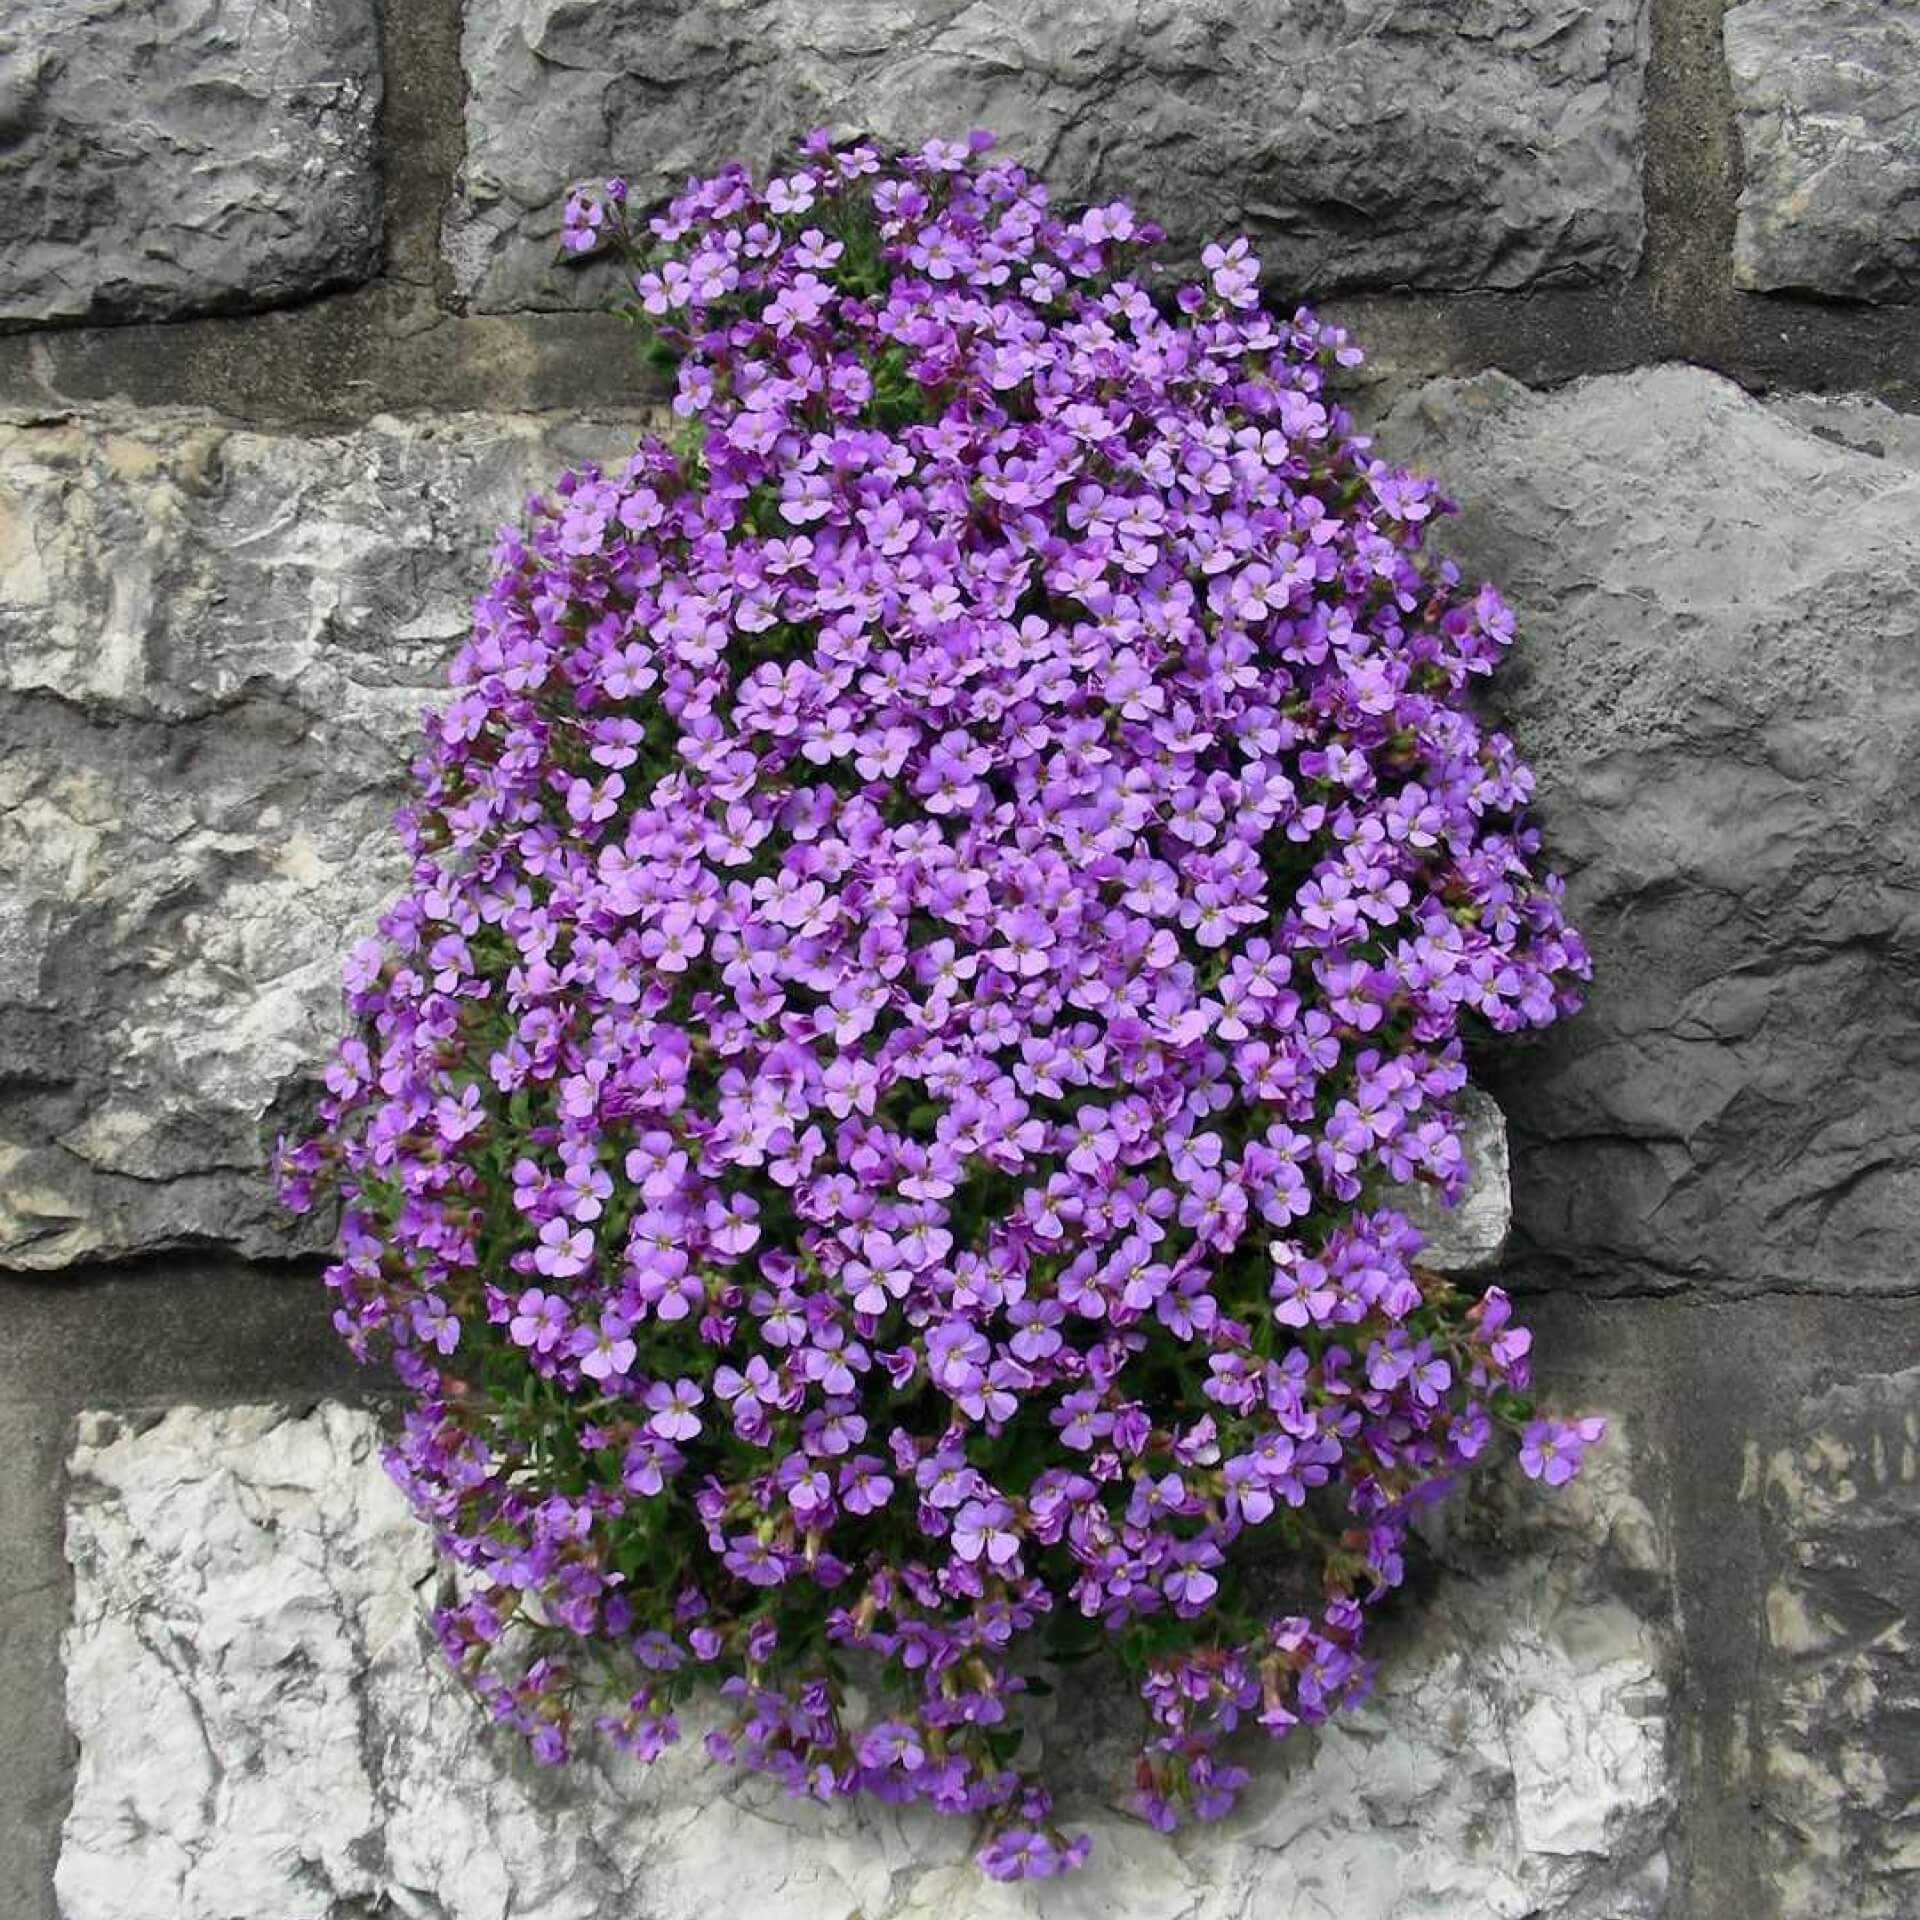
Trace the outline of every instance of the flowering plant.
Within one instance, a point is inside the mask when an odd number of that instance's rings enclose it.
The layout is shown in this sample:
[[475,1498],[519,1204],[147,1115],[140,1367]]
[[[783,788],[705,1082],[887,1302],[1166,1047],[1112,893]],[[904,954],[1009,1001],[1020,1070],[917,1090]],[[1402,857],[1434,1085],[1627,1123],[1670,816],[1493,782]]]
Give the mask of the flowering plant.
[[388,1463],[465,1576],[438,1637],[495,1712],[555,1760],[586,1720],[645,1757],[677,1737],[676,1706],[704,1683],[727,1703],[712,1750],[821,1797],[858,1791],[986,1816],[981,1864],[996,1876],[1050,1874],[1082,1856],[1021,1759],[1018,1709],[1047,1666],[1110,1649],[1146,1707],[1138,1799],[1155,1824],[1223,1812],[1246,1775],[1217,1752],[1230,1729],[1317,1721],[1365,1688],[1365,1610],[1398,1583],[1411,1515],[1508,1431],[1528,1472],[1563,1481],[1599,1423],[1539,1418],[1526,1397],[1529,1339],[1498,1289],[1473,1296],[1418,1266],[1419,1234],[1380,1196],[1412,1177],[1459,1195],[1463,1026],[1537,1027],[1571,1008],[1588,963],[1526,816],[1530,773],[1465,698],[1511,638],[1509,610],[1421,553],[1435,486],[1374,459],[1326,384],[1360,357],[1338,328],[1264,312],[1246,242],[1205,250],[1205,280],[1155,298],[1134,267],[1160,235],[1119,203],[1067,217],[983,136],[898,157],[816,135],[764,186],[731,166],[640,224],[615,181],[568,206],[567,244],[622,254],[640,315],[676,359],[677,446],[649,437],[618,470],[569,472],[504,535],[400,816],[413,882],[346,967],[353,1031],[328,1069],[320,1132],[278,1154],[290,1204],[330,1180],[345,1199],[335,1321],[358,1356],[386,1355],[415,1398]]

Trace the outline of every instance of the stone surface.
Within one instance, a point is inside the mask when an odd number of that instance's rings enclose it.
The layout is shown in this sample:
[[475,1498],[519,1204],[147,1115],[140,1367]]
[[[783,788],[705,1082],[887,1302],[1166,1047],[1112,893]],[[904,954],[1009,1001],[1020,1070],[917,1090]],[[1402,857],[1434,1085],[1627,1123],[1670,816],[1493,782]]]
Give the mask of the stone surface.
[[1638,1920],[1665,1910],[1667,1792],[1663,1633],[1640,1609],[1660,1588],[1661,1544],[1611,1442],[1584,1483],[1556,1500],[1510,1484],[1487,1506],[1449,1520],[1425,1603],[1399,1625],[1375,1701],[1318,1736],[1259,1751],[1256,1784],[1230,1821],[1164,1840],[1117,1809],[1128,1775],[1121,1700],[1096,1688],[1044,1735],[1070,1766],[1069,1814],[1094,1831],[1098,1862],[1081,1877],[1031,1893],[983,1885],[966,1862],[966,1829],[928,1813],[803,1805],[711,1763],[691,1738],[651,1769],[597,1759],[544,1775],[485,1727],[432,1648],[420,1615],[434,1573],[427,1541],[378,1467],[370,1417],[326,1404],[303,1418],[270,1408],[176,1409],[152,1424],[85,1415],[74,1459],[68,1543],[77,1589],[67,1649],[69,1713],[81,1756],[56,1884],[65,1920],[332,1920],[372,1912],[461,1920],[595,1920],[618,1912],[675,1920],[749,1912],[758,1920],[987,1920],[1000,1915],[1379,1920]]
[[[238,432],[186,413],[131,421],[0,427],[0,955],[0,1266],[47,1269],[177,1245],[224,1244],[258,1256],[319,1245],[327,1224],[279,1215],[262,1172],[274,1131],[293,1122],[339,1027],[339,959],[400,884],[404,862],[389,828],[421,707],[438,695],[495,527],[568,461],[623,452],[635,428],[505,416],[377,422],[357,433],[307,438]],[[1451,1215],[1420,1193],[1410,1203],[1436,1233],[1431,1264],[1466,1269],[1496,1256],[1506,1223],[1505,1147],[1497,1111],[1476,1108],[1468,1144],[1475,1189]]]
[[1772,1546],[1772,1583],[1765,1596],[1766,1654],[1756,1693],[1759,1799],[1780,1920],[1902,1920],[1920,1905],[1920,1658],[1915,1657],[1913,1612],[1920,1595],[1920,1369],[1844,1383],[1808,1399],[1797,1409],[1792,1438],[1760,1467],[1760,1488]]
[[471,0],[466,12],[467,152],[445,244],[458,288],[480,307],[552,306],[608,299],[607,279],[554,267],[563,182],[619,171],[646,201],[737,155],[758,168],[812,125],[856,127],[905,145],[988,126],[1068,203],[1125,195],[1184,242],[1244,229],[1254,234],[1276,284],[1292,294],[1365,284],[1489,288],[1614,277],[1631,271],[1641,247],[1641,107],[1648,32],[1646,0],[1473,0],[1378,9],[1350,0],[722,0],[693,8],[618,0],[591,7],[546,0]]
[[1464,1124],[1462,1144],[1469,1171],[1469,1186],[1455,1207],[1447,1208],[1431,1186],[1415,1182],[1389,1191],[1388,1201],[1402,1210],[1425,1237],[1421,1261],[1441,1273],[1468,1273],[1495,1265],[1504,1251],[1511,1222],[1510,1170],[1506,1124],[1497,1103],[1478,1089],[1468,1088],[1459,1098]]
[[381,191],[375,143],[381,91],[379,18],[374,0],[31,0],[0,17],[0,322],[116,321],[275,303],[370,276],[381,264]]
[[569,459],[625,451],[634,429],[502,416],[376,422],[352,434],[306,438],[231,431],[199,415],[151,414],[132,421],[0,427],[0,1114],[0,1266],[46,1268],[171,1245],[223,1242],[251,1254],[290,1251],[325,1229],[279,1216],[262,1175],[265,1151],[318,1070],[340,1022],[339,960],[402,877],[401,851],[388,826],[421,709],[439,690],[497,526]]
[[1761,289],[1797,289],[1869,299],[1909,299],[1920,293],[1920,7],[1911,0],[1742,0],[1724,15],[1724,43],[1738,121],[1744,169],[1735,241],[1735,279],[1740,286]]
[[1597,964],[1589,1010],[1533,1043],[1495,1047],[1482,1065],[1513,1129],[1520,1248],[1562,1275],[1636,1290],[1695,1281],[1752,1288],[1912,1289],[1920,1234],[1920,1034],[1912,1012],[1920,982],[1920,440],[1911,421],[1866,403],[1763,403],[1705,371],[1666,367],[1534,393],[1499,375],[1431,385],[1387,418],[1381,450],[1435,469],[1465,508],[1438,536],[1472,574],[1498,581],[1518,612],[1520,638],[1492,696],[1539,775],[1540,811]]

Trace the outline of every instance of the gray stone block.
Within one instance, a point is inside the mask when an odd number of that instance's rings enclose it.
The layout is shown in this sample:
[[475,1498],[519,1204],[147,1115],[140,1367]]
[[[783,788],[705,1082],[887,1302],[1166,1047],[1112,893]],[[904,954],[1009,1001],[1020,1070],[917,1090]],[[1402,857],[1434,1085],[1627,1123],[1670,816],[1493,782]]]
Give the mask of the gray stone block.
[[554,266],[559,211],[568,179],[622,172],[645,202],[736,156],[760,169],[811,125],[853,126],[906,146],[987,126],[1069,204],[1124,195],[1185,243],[1244,230],[1254,235],[1275,283],[1292,295],[1350,286],[1496,287],[1612,278],[1632,271],[1642,242],[1641,111],[1649,28],[1646,0],[1433,0],[1384,10],[1345,0],[712,0],[697,6],[614,0],[589,8],[532,0],[471,0],[466,12],[467,154],[445,241],[458,288],[482,309],[598,304],[609,297],[608,277]]
[[1735,279],[1753,289],[1798,289],[1839,296],[1900,300],[1920,295],[1920,9],[1902,0],[1742,0],[1724,15],[1724,43],[1738,119],[1744,169],[1735,240]]
[[1378,434],[1383,453],[1437,469],[1466,506],[1437,536],[1473,574],[1498,581],[1518,612],[1519,640],[1492,698],[1538,773],[1540,811],[1597,965],[1588,1011],[1534,1042],[1494,1049],[1484,1064],[1515,1135],[1516,1218],[1522,1243],[1573,1276],[1640,1287],[1694,1282],[1786,1289],[1911,1289],[1920,1230],[1920,1035],[1913,1021],[1920,943],[1920,444],[1903,417],[1864,403],[1763,402],[1704,372],[1670,366],[1535,393],[1500,375],[1434,384],[1396,409]]
[[[511,416],[376,422],[358,432],[310,437],[239,432],[186,413],[0,429],[0,946],[0,1266],[48,1270],[170,1247],[223,1245],[256,1257],[314,1249],[329,1226],[277,1213],[263,1167],[275,1130],[295,1127],[340,1026],[339,963],[403,879],[403,851],[389,829],[423,706],[437,700],[495,529],[569,460],[624,453],[634,429]],[[1498,1116],[1477,1112],[1467,1146],[1476,1186],[1452,1214],[1423,1193],[1404,1196],[1436,1237],[1430,1263],[1467,1269],[1495,1256],[1506,1225],[1505,1159]]]
[[275,1126],[291,1121],[340,1027],[339,963],[402,878],[403,852],[388,826],[423,708],[438,699],[496,528],[568,461],[630,449],[634,429],[505,416],[376,421],[355,433],[310,437],[232,431],[196,414],[149,413],[127,422],[0,427],[0,1060],[0,1266],[44,1268],[180,1245],[224,1244],[257,1256],[310,1246],[325,1225],[278,1215],[263,1173]]
[[1495,1102],[1477,1089],[1467,1088],[1458,1100],[1463,1125],[1461,1140],[1469,1174],[1468,1187],[1455,1206],[1446,1206],[1433,1186],[1417,1182],[1390,1189],[1383,1199],[1403,1212],[1425,1237],[1420,1263],[1444,1274],[1467,1274],[1496,1265],[1506,1245],[1511,1219],[1508,1143],[1504,1118]]
[[422,1627],[431,1547],[378,1466],[370,1418],[329,1404],[302,1418],[272,1408],[176,1409],[154,1424],[83,1416],[67,1538],[76,1581],[74,1624],[66,1640],[68,1710],[81,1755],[56,1883],[65,1920],[329,1920],[366,1910],[458,1920],[594,1920],[642,1911],[654,1920],[749,1914],[764,1920],[987,1920],[1103,1913],[1281,1920],[1473,1920],[1523,1912],[1544,1920],[1650,1920],[1665,1909],[1668,1792],[1664,1629],[1623,1599],[1660,1552],[1651,1518],[1629,1490],[1617,1437],[1564,1496],[1511,1487],[1505,1548],[1455,1541],[1436,1586],[1396,1629],[1374,1700],[1325,1728],[1253,1757],[1257,1779],[1232,1819],[1165,1839],[1122,1810],[1131,1776],[1122,1683],[1078,1687],[1042,1739],[1062,1760],[1065,1819],[1092,1832],[1096,1859],[1078,1879],[1025,1890],[984,1883],[968,1861],[970,1826],[918,1809],[817,1806],[708,1760],[691,1710],[685,1738],[650,1769],[600,1754],[543,1774],[463,1696]]
[[274,304],[371,276],[381,262],[382,206],[376,144],[381,82],[379,17],[371,0],[35,0],[0,22],[0,322],[117,321]]
[[1760,1824],[1779,1920],[1899,1920],[1912,1913],[1920,1882],[1920,1667],[1909,1626],[1920,1583],[1920,1369],[1844,1382],[1811,1397],[1794,1410],[1790,1438],[1759,1465],[1758,1478],[1770,1545],[1772,1580],[1765,1597],[1766,1647],[1754,1700]]

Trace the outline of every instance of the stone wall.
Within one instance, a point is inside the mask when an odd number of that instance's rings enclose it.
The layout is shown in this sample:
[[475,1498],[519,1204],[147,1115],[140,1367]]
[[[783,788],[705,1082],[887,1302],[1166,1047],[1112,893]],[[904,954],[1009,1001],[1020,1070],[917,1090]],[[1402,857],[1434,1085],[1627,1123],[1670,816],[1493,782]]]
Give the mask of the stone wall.
[[[0,13],[0,1269],[0,1913],[8,1920],[594,1920],[741,1912],[812,1920],[982,1914],[1603,1920],[1894,1920],[1920,1912],[1916,1507],[1920,1500],[1920,28],[1912,0],[1020,0],[37,0]],[[1599,971],[1582,1019],[1479,1063],[1511,1124],[1513,1228],[1500,1267],[1537,1325],[1549,1390],[1614,1415],[1614,1439],[1573,1500],[1492,1485],[1445,1521],[1377,1702],[1342,1726],[1277,1752],[1222,1829],[1164,1843],[1114,1809],[1114,1748],[1095,1706],[1052,1727],[1105,1865],[1040,1897],[982,1891],[944,1827],[794,1808],[695,1763],[539,1778],[478,1728],[421,1643],[425,1545],[370,1461],[379,1401],[333,1343],[312,1242],[269,1205],[261,1159],[337,1018],[337,955],[397,877],[386,829],[416,711],[443,673],[495,526],[557,464],[622,446],[658,400],[593,272],[552,264],[563,178],[616,165],[645,191],[827,120],[903,136],[991,124],[1068,194],[1130,193],[1185,245],[1220,228],[1255,234],[1279,300],[1309,293],[1372,351],[1354,395],[1390,455],[1430,466],[1465,507],[1443,538],[1518,606],[1522,639],[1495,698],[1539,770],[1544,815]],[[1467,1260],[1499,1243],[1504,1168],[1490,1119]]]

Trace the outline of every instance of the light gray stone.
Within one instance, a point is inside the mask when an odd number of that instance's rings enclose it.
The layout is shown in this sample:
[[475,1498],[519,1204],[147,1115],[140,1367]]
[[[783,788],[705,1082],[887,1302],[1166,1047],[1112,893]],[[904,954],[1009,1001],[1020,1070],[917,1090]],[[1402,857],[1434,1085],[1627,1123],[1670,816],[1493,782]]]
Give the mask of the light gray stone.
[[[240,432],[185,413],[0,428],[0,962],[0,1267],[47,1269],[179,1245],[222,1244],[254,1256],[319,1246],[329,1223],[279,1214],[263,1172],[275,1130],[293,1127],[340,1026],[339,963],[403,879],[403,853],[389,826],[423,707],[438,697],[495,529],[566,462],[624,453],[636,427],[504,416],[375,422],[353,433],[308,437]],[[1451,1215],[1420,1193],[1407,1199],[1438,1232],[1431,1264],[1467,1268],[1497,1254],[1505,1217],[1505,1150],[1496,1114],[1478,1116],[1467,1144],[1476,1187]]]
[[498,526],[571,458],[625,453],[634,429],[505,416],[376,422],[350,434],[308,437],[230,431],[201,415],[152,413],[127,421],[0,427],[0,977],[0,1266],[47,1268],[172,1245],[222,1243],[256,1255],[310,1245],[327,1227],[279,1216],[262,1173],[275,1128],[294,1117],[340,1026],[340,960],[402,878],[403,854],[389,827],[422,708],[437,696]]
[[1920,1595],[1920,1369],[1839,1383],[1796,1408],[1790,1439],[1757,1466],[1771,1549],[1771,1583],[1765,1597],[1766,1652],[1754,1699],[1761,1824],[1780,1920],[1904,1920],[1920,1895],[1920,1667],[1914,1648],[1914,1607]]
[[125,320],[275,303],[368,277],[378,269],[383,236],[376,146],[381,83],[379,18],[374,0],[31,0],[0,19],[0,321]]
[[1519,638],[1491,699],[1538,773],[1539,810],[1597,967],[1588,1010],[1532,1042],[1493,1050],[1483,1064],[1515,1136],[1515,1213],[1522,1245],[1570,1276],[1639,1288],[1696,1282],[1781,1289],[1911,1289],[1920,1234],[1920,1043],[1912,1018],[1920,972],[1920,455],[1911,420],[1865,402],[1761,402],[1708,372],[1669,366],[1535,393],[1500,375],[1433,384],[1391,413],[1378,434],[1383,453],[1433,469],[1465,505],[1436,537],[1473,575],[1498,582],[1517,610]]
[[1744,160],[1733,258],[1737,284],[1754,289],[1796,289],[1868,299],[1906,299],[1920,292],[1920,8],[1910,0],[1740,0],[1724,17],[1724,41]]
[[1421,1263],[1446,1274],[1475,1272],[1496,1264],[1505,1248],[1511,1221],[1508,1143],[1504,1119],[1497,1104],[1479,1089],[1467,1088],[1458,1102],[1464,1124],[1462,1144],[1469,1172],[1468,1187],[1455,1207],[1445,1206],[1433,1186],[1417,1182],[1390,1189],[1384,1200],[1402,1211],[1424,1235]]
[[645,202],[736,156],[760,169],[811,125],[859,128],[904,146],[990,127],[1068,203],[1125,195],[1184,244],[1245,229],[1255,236],[1275,282],[1291,295],[1359,285],[1501,286],[1611,278],[1632,271],[1642,242],[1641,112],[1648,29],[1646,0],[1429,0],[1385,10],[1351,0],[728,0],[668,9],[643,1],[470,0],[466,13],[467,150],[445,243],[458,288],[481,308],[549,307],[608,299],[607,277],[555,268],[557,221],[568,180],[621,172]]
[[691,1736],[651,1769],[601,1755],[543,1774],[484,1725],[432,1648],[420,1617],[434,1571],[428,1542],[379,1468],[370,1417],[329,1404],[301,1418],[273,1408],[177,1409],[151,1425],[86,1415],[75,1454],[68,1540],[77,1592],[67,1647],[68,1703],[80,1764],[56,1882],[65,1920],[331,1920],[366,1911],[448,1920],[600,1920],[613,1913],[686,1920],[736,1912],[774,1920],[995,1920],[1001,1916],[1181,1915],[1191,1920],[1405,1920],[1647,1920],[1665,1909],[1668,1798],[1663,1633],[1622,1596],[1646,1591],[1663,1551],[1613,1441],[1565,1496],[1510,1486],[1439,1539],[1444,1573],[1397,1629],[1374,1701],[1331,1727],[1257,1754],[1256,1784],[1230,1820],[1165,1840],[1120,1810],[1129,1774],[1119,1693],[1095,1686],[1044,1736],[1069,1770],[1069,1817],[1093,1831],[1097,1860],[1082,1875],[1032,1891],[984,1885],[969,1863],[966,1827],[923,1811],[817,1807],[714,1765]]

